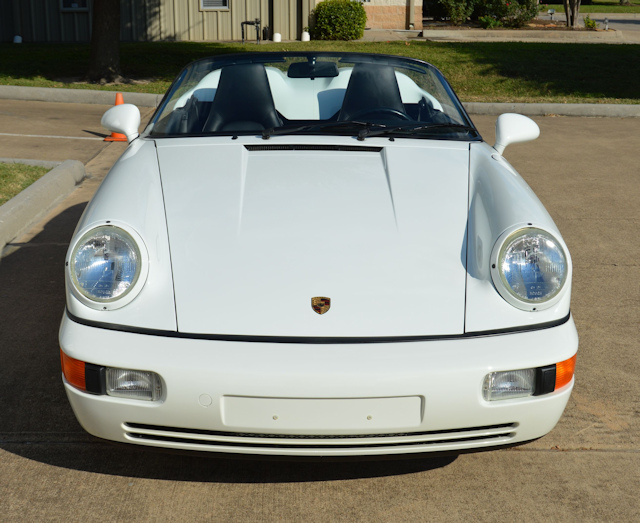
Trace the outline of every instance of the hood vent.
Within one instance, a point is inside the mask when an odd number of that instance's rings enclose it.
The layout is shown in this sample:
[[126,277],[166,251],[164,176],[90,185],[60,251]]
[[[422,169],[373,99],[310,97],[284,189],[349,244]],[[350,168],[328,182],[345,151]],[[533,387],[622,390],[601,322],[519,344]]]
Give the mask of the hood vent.
[[280,145],[245,145],[245,148],[249,151],[331,151],[354,152],[366,152],[379,153],[382,149],[382,147],[359,146],[341,145],[319,145],[297,144],[284,144]]

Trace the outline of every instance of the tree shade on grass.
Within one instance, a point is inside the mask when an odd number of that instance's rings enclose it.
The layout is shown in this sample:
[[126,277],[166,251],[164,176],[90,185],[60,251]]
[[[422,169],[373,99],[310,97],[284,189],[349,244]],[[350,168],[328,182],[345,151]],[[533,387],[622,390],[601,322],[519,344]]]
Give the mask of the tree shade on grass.
[[134,83],[101,86],[87,83],[69,83],[73,78],[82,79],[89,63],[89,45],[43,44],[0,44],[0,84],[47,87],[64,87],[157,93],[164,93],[175,76],[187,63],[207,56],[252,51],[306,50],[368,52],[410,56],[430,62],[443,72],[463,101],[502,102],[640,103],[640,68],[632,66],[640,62],[640,45],[532,43],[503,42],[477,43],[448,43],[419,41],[369,42],[343,42],[315,41],[310,43],[292,42],[262,45],[231,43],[135,43],[121,44],[121,63],[124,76],[134,79]]

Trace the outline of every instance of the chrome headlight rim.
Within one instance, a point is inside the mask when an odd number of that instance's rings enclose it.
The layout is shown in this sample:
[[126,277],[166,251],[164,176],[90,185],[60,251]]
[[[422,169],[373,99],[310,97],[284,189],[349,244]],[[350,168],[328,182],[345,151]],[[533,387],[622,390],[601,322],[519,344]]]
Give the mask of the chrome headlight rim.
[[[533,312],[549,309],[561,301],[570,286],[572,274],[572,267],[570,255],[565,243],[556,231],[551,231],[543,227],[529,223],[512,226],[503,232],[494,245],[491,257],[491,275],[494,286],[503,299],[511,305],[521,310]],[[516,294],[507,281],[501,268],[501,261],[507,247],[518,238],[528,234],[541,234],[552,240],[560,250],[566,265],[566,269],[560,287],[547,298],[540,300],[528,300]]]
[[[77,231],[69,247],[65,264],[65,278],[68,293],[84,305],[95,310],[107,311],[119,309],[132,302],[140,293],[146,282],[149,269],[149,258],[146,246],[141,236],[132,227],[125,223],[112,220],[91,223]],[[73,273],[75,256],[79,247],[100,230],[109,227],[115,228],[126,237],[128,236],[137,249],[135,254],[139,257],[137,275],[127,290],[120,295],[113,298],[103,299],[93,298],[88,296],[80,290],[78,283]]]

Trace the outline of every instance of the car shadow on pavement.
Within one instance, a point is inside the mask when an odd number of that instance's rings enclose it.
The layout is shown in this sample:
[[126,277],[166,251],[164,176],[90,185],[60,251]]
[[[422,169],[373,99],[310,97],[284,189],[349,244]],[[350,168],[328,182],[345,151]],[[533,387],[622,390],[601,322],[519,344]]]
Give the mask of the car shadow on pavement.
[[258,458],[236,459],[221,458],[209,453],[179,454],[151,449],[132,447],[124,444],[112,445],[87,435],[85,442],[46,444],[12,444],[0,443],[0,448],[26,459],[62,468],[100,474],[133,478],[193,482],[223,483],[228,484],[291,483],[329,481],[397,476],[436,470],[447,466],[455,461],[456,456],[446,457],[372,461],[362,459],[345,461],[336,460],[328,461],[289,460],[285,461],[267,460]]
[[[321,481],[402,475],[445,467],[454,461],[455,457],[408,459],[389,461],[267,461],[221,458],[200,453],[193,455],[173,454],[124,445],[113,445],[91,436],[80,427],[71,409],[61,382],[58,346],[58,328],[65,305],[64,264],[67,247],[85,204],[78,204],[64,211],[50,220],[39,234],[0,261],[0,357],[2,361],[0,387],[0,449],[23,458],[67,469],[130,477],[187,481],[231,483],[259,483]],[[0,459],[0,477],[3,465]]]

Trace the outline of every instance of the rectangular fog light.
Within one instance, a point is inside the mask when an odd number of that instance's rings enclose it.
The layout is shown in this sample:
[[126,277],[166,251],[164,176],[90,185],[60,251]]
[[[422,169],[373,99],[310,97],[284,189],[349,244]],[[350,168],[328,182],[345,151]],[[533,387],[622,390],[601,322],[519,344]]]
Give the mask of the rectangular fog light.
[[106,394],[116,397],[152,401],[159,400],[162,396],[162,384],[159,375],[153,372],[114,368],[106,368]]
[[535,390],[535,369],[525,369],[523,370],[518,370],[495,372],[489,374],[485,377],[483,385],[483,396],[486,401],[504,400],[525,397],[533,395]]

